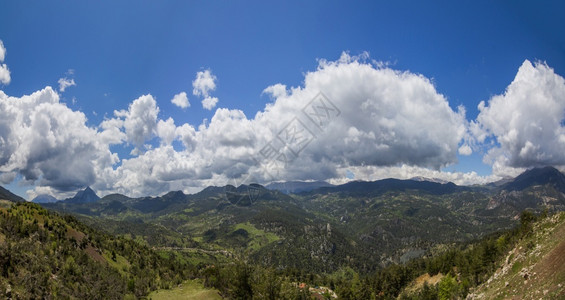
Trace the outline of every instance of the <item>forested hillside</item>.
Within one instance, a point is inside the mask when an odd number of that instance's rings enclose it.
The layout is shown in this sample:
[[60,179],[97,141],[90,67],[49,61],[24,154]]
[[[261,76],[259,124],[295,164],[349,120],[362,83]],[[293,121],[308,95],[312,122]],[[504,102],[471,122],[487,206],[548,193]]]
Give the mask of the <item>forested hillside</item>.
[[128,295],[140,297],[155,289],[173,286],[195,272],[194,267],[173,256],[169,259],[165,259],[149,248],[127,239],[114,237],[90,228],[84,225],[71,216],[63,216],[50,212],[36,204],[21,202],[17,203],[3,202],[3,206],[0,210],[0,264],[1,268],[0,287],[0,298],[29,299],[56,298],[109,299],[118,299]]
[[399,296],[405,299],[434,299],[441,296],[464,297],[478,284],[484,283],[495,271],[517,242],[532,235],[541,225],[531,226],[536,217],[530,213],[522,214],[520,227],[508,232],[495,234],[475,243],[453,245],[436,249],[435,254],[400,265],[394,263],[383,269],[368,273],[359,273],[347,266],[334,273],[314,273],[292,268],[277,269],[265,267],[250,259],[243,260],[236,258],[211,263],[190,261],[190,254],[177,256],[174,252],[165,252],[159,255],[152,250],[131,240],[113,237],[89,228],[69,216],[62,217],[49,212],[35,204],[4,202],[0,215],[0,250],[2,266],[1,288],[7,297],[20,298],[41,298],[49,295],[59,297],[81,297],[107,299],[129,297],[141,297],[153,290],[173,287],[189,278],[202,278],[205,286],[218,289],[224,297],[236,299],[248,299],[255,297],[261,299],[308,299],[311,295],[328,296],[335,295],[342,299],[387,299]]

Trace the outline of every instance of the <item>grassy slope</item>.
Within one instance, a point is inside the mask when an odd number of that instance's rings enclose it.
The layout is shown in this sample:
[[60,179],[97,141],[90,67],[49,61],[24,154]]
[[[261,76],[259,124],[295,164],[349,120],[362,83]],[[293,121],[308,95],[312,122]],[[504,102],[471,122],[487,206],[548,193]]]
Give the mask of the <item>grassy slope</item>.
[[240,223],[235,225],[234,231],[240,230],[240,229],[244,230],[248,233],[249,237],[248,248],[256,251],[268,244],[276,241],[281,239],[275,234],[258,229],[254,226],[248,222],[245,223]]
[[192,299],[196,300],[213,299],[222,299],[217,290],[205,288],[202,283],[198,280],[189,280],[178,286],[172,289],[161,289],[153,292],[149,294],[148,299],[157,300],[161,299],[165,300],[174,299]]
[[533,233],[522,239],[509,253],[495,274],[486,282],[475,289],[474,293],[469,295],[468,299],[561,299],[565,298],[565,211],[543,220],[534,225]]

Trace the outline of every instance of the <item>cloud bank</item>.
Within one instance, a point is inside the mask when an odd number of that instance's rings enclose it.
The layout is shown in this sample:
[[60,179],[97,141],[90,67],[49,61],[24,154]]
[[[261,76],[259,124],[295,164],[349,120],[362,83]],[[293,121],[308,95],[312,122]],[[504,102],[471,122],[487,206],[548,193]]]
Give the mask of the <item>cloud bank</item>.
[[18,174],[22,175],[24,181],[42,186],[46,186],[60,192],[71,191],[95,183],[101,174],[101,168],[115,163],[118,159],[117,155],[109,151],[108,145],[100,136],[101,132],[93,128],[86,127],[86,116],[81,112],[71,110],[64,104],[59,102],[59,96],[50,86],[30,95],[19,98],[10,97],[0,90],[0,172],[5,180],[1,183],[9,183],[9,178]]
[[[57,196],[90,185],[102,195],[117,192],[131,196],[158,195],[173,190],[196,191],[206,186],[281,180],[327,180],[337,184],[351,179],[372,180],[390,177],[409,178],[420,176],[448,180],[460,184],[486,183],[522,168],[544,164],[565,165],[564,145],[565,81],[545,64],[525,61],[504,94],[495,96],[479,105],[480,113],[476,120],[467,121],[464,107],[452,108],[444,95],[438,93],[433,83],[423,75],[391,69],[385,65],[369,62],[367,54],[355,58],[345,53],[336,61],[320,60],[317,69],[306,73],[302,86],[290,87],[278,82],[262,91],[273,100],[253,116],[247,116],[239,109],[217,108],[211,120],[198,125],[178,124],[171,118],[160,118],[159,104],[151,94],[144,95],[132,101],[127,109],[117,110],[96,127],[89,127],[82,112],[72,110],[59,101],[59,95],[50,87],[20,98],[10,97],[0,90],[0,181],[9,184],[18,174],[35,189],[29,191],[30,198],[39,193],[49,193]],[[483,178],[475,173],[444,172],[440,170],[457,162],[457,155],[470,155],[474,149],[486,149],[485,160],[493,165],[495,175]],[[203,108],[212,109],[218,100],[206,102],[216,85],[216,77],[208,70],[198,72],[193,83],[193,95],[203,97]],[[182,108],[190,106],[185,92],[176,95],[170,102]],[[129,157],[121,157],[111,149],[115,146],[132,149]]]

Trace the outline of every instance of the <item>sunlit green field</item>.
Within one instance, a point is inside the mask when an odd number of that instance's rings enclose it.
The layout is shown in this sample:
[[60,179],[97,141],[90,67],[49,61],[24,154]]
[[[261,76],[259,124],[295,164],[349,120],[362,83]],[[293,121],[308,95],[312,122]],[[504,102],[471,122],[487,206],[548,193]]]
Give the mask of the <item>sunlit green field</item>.
[[200,300],[209,299],[222,299],[217,290],[205,288],[200,280],[189,280],[182,283],[179,287],[175,287],[171,289],[164,289],[155,291],[149,294],[148,299],[158,300],[161,299],[165,300],[168,299],[202,299]]

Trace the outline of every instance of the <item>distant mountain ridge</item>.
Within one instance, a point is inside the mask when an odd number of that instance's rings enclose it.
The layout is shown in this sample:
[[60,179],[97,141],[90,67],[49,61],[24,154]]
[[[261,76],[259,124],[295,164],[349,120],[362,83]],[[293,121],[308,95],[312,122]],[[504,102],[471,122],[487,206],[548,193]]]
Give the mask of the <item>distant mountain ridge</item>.
[[361,196],[378,196],[390,191],[398,191],[417,190],[436,195],[440,195],[454,193],[470,189],[464,186],[459,186],[451,182],[445,183],[441,183],[429,181],[411,180],[405,180],[389,178],[375,181],[352,181],[341,185],[330,187],[323,187],[311,191],[311,193],[328,193],[335,192],[344,193]]
[[335,186],[325,181],[314,181],[310,182],[306,181],[287,181],[285,182],[272,182],[264,187],[270,190],[277,190],[287,194],[306,192],[319,188],[326,187],[332,187]]
[[420,176],[416,176],[411,178],[408,180],[419,181],[426,181],[438,183],[442,184],[449,183],[449,181],[437,178],[431,178]]
[[565,175],[555,168],[550,166],[539,168],[535,168],[528,170],[524,172],[518,176],[513,180],[501,186],[503,189],[509,191],[521,191],[529,187],[537,185],[544,185],[548,184],[552,186],[557,190],[565,193]]
[[558,170],[552,167],[545,167],[529,169],[515,178],[498,185],[489,185],[493,190],[494,193],[490,196],[487,210],[496,211],[498,215],[512,215],[527,209],[541,210],[546,209],[550,211],[565,211],[565,176]]
[[74,197],[65,199],[64,201],[68,203],[91,203],[100,200],[100,197],[89,187],[85,188],[87,189],[77,192],[77,193]]
[[43,194],[36,196],[31,202],[42,204],[40,203],[54,203],[58,201],[60,201],[59,200],[52,196],[47,194]]

